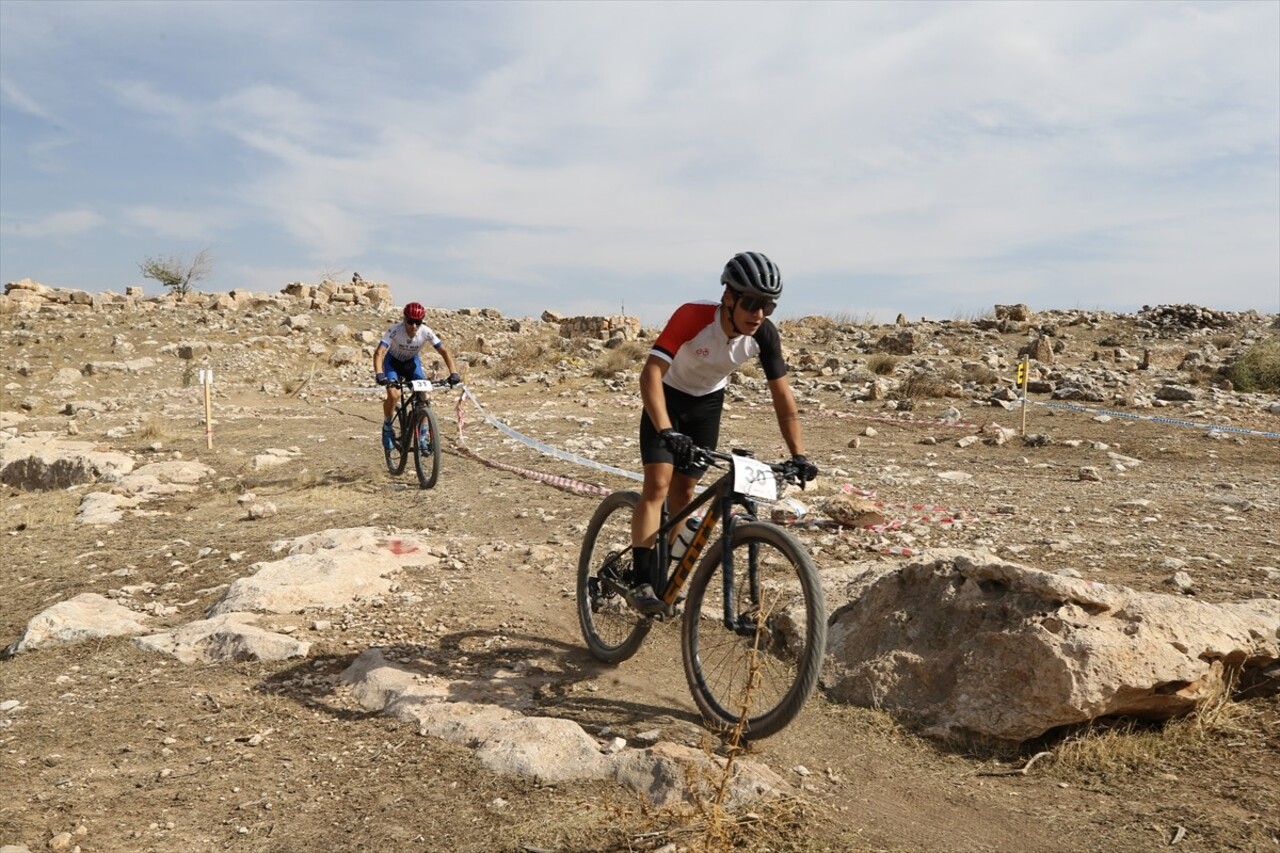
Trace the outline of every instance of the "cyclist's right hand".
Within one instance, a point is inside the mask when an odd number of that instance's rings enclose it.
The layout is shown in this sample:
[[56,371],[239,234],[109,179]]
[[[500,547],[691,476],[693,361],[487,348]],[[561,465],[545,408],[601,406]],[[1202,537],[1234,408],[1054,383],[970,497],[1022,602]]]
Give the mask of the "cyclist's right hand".
[[692,462],[694,447],[693,441],[690,437],[671,428],[668,428],[660,431],[659,435],[665,447],[672,453],[674,466],[678,469],[690,467]]
[[387,385],[389,380],[386,374],[382,372],[378,372],[375,377],[375,380],[378,385],[383,386]]

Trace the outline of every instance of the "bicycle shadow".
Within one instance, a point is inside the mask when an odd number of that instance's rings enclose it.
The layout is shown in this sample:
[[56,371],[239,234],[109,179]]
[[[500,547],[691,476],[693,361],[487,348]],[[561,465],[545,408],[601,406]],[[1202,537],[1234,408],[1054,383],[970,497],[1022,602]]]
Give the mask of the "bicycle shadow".
[[371,647],[361,652],[314,656],[273,674],[259,683],[256,690],[288,698],[340,720],[363,720],[381,715],[384,709],[362,709],[348,692],[355,664],[365,655],[380,655],[379,665],[389,665],[409,675],[421,694],[413,701],[496,706],[528,716],[555,717],[572,720],[591,733],[631,729],[648,730],[681,722],[701,726],[699,715],[671,705],[637,701],[610,695],[602,686],[618,668],[598,661],[580,646],[532,634],[477,629],[441,634],[437,643],[400,643]]

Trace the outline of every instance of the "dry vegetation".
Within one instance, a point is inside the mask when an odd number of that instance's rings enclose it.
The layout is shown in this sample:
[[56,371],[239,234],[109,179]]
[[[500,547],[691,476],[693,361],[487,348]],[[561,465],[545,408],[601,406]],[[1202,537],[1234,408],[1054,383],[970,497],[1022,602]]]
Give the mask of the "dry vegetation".
[[[453,562],[401,582],[407,602],[361,603],[333,616],[331,633],[312,632],[308,616],[291,624],[316,642],[310,659],[285,665],[187,666],[142,653],[123,640],[96,641],[0,661],[0,699],[24,703],[0,735],[0,775],[8,784],[0,809],[0,841],[45,850],[56,833],[88,827],[74,842],[89,851],[196,851],[397,850],[724,853],[731,851],[1028,851],[1038,853],[1178,850],[1280,851],[1280,702],[1274,695],[1215,703],[1193,716],[1164,724],[1115,719],[1015,747],[925,741],[900,717],[814,698],[791,728],[742,754],[740,741],[713,741],[696,725],[672,633],[657,629],[636,659],[617,669],[594,665],[581,647],[569,589],[579,536],[594,502],[484,466],[448,447],[440,486],[424,494],[388,478],[376,446],[377,400],[372,394],[320,390],[338,384],[316,357],[280,358],[268,351],[275,374],[221,387],[217,447],[206,453],[198,418],[124,412],[80,419],[80,437],[95,441],[126,417],[138,425],[113,445],[151,459],[153,443],[216,467],[220,479],[200,494],[171,496],[108,531],[74,524],[76,493],[25,494],[5,489],[6,599],[0,610],[0,645],[11,641],[35,612],[78,593],[150,583],[144,601],[184,603],[193,617],[280,539],[332,527],[426,528]],[[437,655],[451,671],[487,671],[517,661],[558,676],[531,710],[628,737],[652,730],[726,759],[762,761],[788,779],[792,792],[738,811],[724,808],[722,776],[700,779],[702,795],[683,809],[655,809],[637,796],[606,783],[542,785],[485,772],[469,748],[421,736],[403,723],[365,713],[335,686],[337,674],[370,645]],[[1094,553],[1087,543],[1066,554],[1036,528],[1093,498],[1068,477],[1081,458],[1064,445],[960,451],[945,430],[876,423],[881,436],[848,449],[863,424],[826,416],[832,412],[872,412],[818,382],[801,393],[809,454],[853,482],[873,483],[890,468],[941,464],[974,472],[982,486],[966,497],[982,512],[997,503],[1016,503],[1028,531],[1022,561],[1050,568],[1084,563],[1126,585],[1164,592],[1167,573],[1145,553]],[[461,318],[446,314],[432,323],[467,361],[467,381],[491,411],[552,445],[609,437],[624,458],[634,450],[634,381],[649,342],[589,346],[542,327],[500,342],[486,364]],[[1037,429],[1145,455],[1167,495],[1196,480],[1250,484],[1275,476],[1257,468],[1280,458],[1262,439],[1211,444],[1201,435],[1151,424],[1104,424],[1073,415],[1040,419]],[[978,362],[922,371],[911,358],[864,351],[843,359],[851,382],[883,377],[922,417],[952,404],[984,422],[1004,413],[969,405],[1001,381],[999,371]],[[1210,537],[1223,560],[1196,564],[1205,601],[1276,593],[1250,571],[1277,551],[1275,533],[1209,532],[1186,522],[1198,509],[1195,496],[1169,504],[1161,520],[1172,544]],[[97,324],[102,340],[67,337],[61,324],[33,322],[39,341],[17,349],[6,333],[2,363],[38,363],[11,400],[35,396],[51,370],[36,358],[57,347],[78,361],[102,357],[112,337],[134,327]],[[787,346],[815,353],[892,331],[849,314],[784,321]],[[194,365],[167,361],[152,376],[114,376],[78,390],[79,396],[126,400],[165,387],[195,390]],[[966,336],[980,316],[953,319],[944,339],[951,354],[968,358],[991,346],[1014,354],[1026,335]],[[776,428],[749,403],[735,402],[725,431],[757,448],[777,445]],[[1073,354],[1143,342],[1130,324],[1073,329]],[[1232,383],[1276,381],[1276,337],[1237,359]],[[252,471],[246,460],[266,447],[301,447],[301,461],[273,471]],[[282,505],[278,517],[248,523],[235,500],[247,490]],[[66,431],[61,402],[41,398],[28,413],[39,428]],[[515,463],[577,475],[494,441],[484,449]],[[1000,547],[977,523],[945,543],[959,547]],[[191,334],[159,317],[142,333],[167,343]],[[1234,347],[1236,335],[1219,332],[1212,345]],[[259,391],[263,379],[279,381],[283,394]],[[244,739],[271,731],[255,749]]]

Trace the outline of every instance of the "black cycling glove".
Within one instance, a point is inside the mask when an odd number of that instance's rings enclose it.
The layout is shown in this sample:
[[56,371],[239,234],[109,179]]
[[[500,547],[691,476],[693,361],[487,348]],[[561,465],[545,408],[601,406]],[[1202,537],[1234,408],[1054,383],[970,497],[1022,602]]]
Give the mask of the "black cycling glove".
[[791,465],[802,482],[808,482],[814,480],[818,474],[818,467],[813,463],[803,454],[798,454],[793,456],[790,461]]
[[386,374],[382,372],[377,372],[375,378],[375,380],[378,385],[383,386],[388,384],[388,378]]
[[664,445],[672,453],[674,466],[678,469],[683,469],[691,467],[694,445],[690,437],[671,428],[660,430],[659,435]]
[[446,380],[450,387],[456,386],[462,382],[462,378],[457,372],[453,372],[448,376]]

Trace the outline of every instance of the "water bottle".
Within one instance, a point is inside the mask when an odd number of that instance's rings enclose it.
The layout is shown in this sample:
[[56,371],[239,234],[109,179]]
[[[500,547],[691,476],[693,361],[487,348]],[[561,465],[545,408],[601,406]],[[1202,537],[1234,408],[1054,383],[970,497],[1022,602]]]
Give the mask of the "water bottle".
[[681,559],[692,542],[701,523],[701,518],[692,515],[686,520],[675,541],[671,544],[670,555],[672,560],[677,561]]

